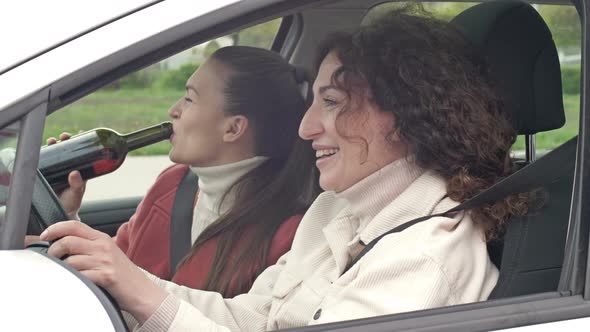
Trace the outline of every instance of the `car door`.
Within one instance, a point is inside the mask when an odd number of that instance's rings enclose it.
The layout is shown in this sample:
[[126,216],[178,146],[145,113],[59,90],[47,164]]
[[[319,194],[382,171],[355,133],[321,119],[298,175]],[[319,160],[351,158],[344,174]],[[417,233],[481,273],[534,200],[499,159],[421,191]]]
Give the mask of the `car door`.
[[[291,0],[246,2],[225,8],[169,28],[164,35],[156,34],[105,57],[99,61],[61,78],[54,83],[47,111],[53,112],[106,84],[110,84],[127,74],[161,60],[169,55],[211,39],[259,22],[289,15],[296,24],[286,28],[280,52],[293,62],[311,68],[313,63],[313,54],[318,41],[331,31],[354,29],[359,25],[368,10],[381,1],[344,0],[340,1],[308,1]],[[588,109],[590,105],[586,80],[590,72],[582,58],[583,80],[579,124],[576,169],[569,224],[569,233],[560,285],[555,291],[450,307],[300,328],[296,329],[303,331],[358,330],[377,331],[406,330],[469,331],[501,329],[590,317],[590,302],[589,279],[587,274],[590,213],[589,198],[590,193],[588,160],[590,151],[587,146],[590,124]],[[587,36],[590,31],[586,18],[590,12],[584,2],[574,2],[582,19],[582,36]],[[588,54],[588,43],[583,39],[583,55]]]

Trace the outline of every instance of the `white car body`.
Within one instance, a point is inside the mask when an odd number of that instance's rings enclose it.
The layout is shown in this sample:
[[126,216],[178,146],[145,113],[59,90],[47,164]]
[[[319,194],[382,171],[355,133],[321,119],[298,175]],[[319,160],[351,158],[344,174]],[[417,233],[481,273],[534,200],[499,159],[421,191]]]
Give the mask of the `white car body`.
[[[34,58],[0,75],[0,89],[5,92],[0,96],[0,108],[7,106],[69,74],[120,50],[136,42],[194,18],[203,16],[212,11],[236,2],[235,0],[197,1],[181,0],[169,0],[156,3],[146,8],[87,33]],[[74,30],[68,31],[70,35],[63,31],[51,31],[51,34],[40,35],[42,40],[47,40],[48,36],[54,36],[52,41],[37,45],[34,38],[30,44],[34,46],[16,55],[2,56],[0,60],[0,73],[18,61],[18,57],[24,58],[41,51],[53,44],[72,37],[79,33],[82,24],[73,26]],[[117,7],[110,14],[105,13],[96,20],[97,24],[112,18],[127,10],[133,9],[146,1],[133,1],[133,6]],[[56,11],[65,15],[57,20],[67,20],[72,14],[69,0],[61,3],[65,7]],[[1,28],[5,31],[16,29],[6,20]],[[10,40],[0,40],[5,46],[18,42],[14,36]],[[84,8],[80,8],[83,13],[94,13]],[[37,36],[35,31],[26,35]],[[28,5],[33,8],[34,3]],[[203,18],[203,25],[207,19]]]
[[[0,43],[3,48],[0,59],[0,115],[18,103],[25,101],[43,89],[52,88],[67,90],[79,83],[72,81],[59,81],[90,66],[101,69],[111,66],[103,60],[155,36],[166,39],[171,29],[180,27],[175,36],[191,33],[213,27],[223,19],[239,17],[242,12],[226,10],[221,18],[214,14],[237,4],[251,11],[288,1],[221,0],[207,1],[184,0],[146,1],[73,2],[65,0],[54,2],[20,1],[14,11],[2,10],[4,16],[0,20],[0,30],[12,32],[0,35]],[[0,318],[0,330],[5,331],[115,331],[111,319],[96,296],[81,279],[50,259],[34,252],[23,250],[0,251]],[[586,330],[590,324],[587,301],[582,295],[570,301],[578,308],[569,320],[557,321],[566,317],[559,315],[561,309],[530,301],[521,305],[523,312],[509,312],[500,308],[493,313],[500,315],[493,328],[508,328],[523,331],[536,330]],[[425,325],[434,316],[442,322],[432,326],[424,326],[422,330],[466,330],[461,323],[471,323],[478,319],[483,323],[496,319],[493,315],[485,318],[486,308],[468,308],[465,312],[474,312],[482,317],[458,323],[454,316],[445,324],[445,312],[439,312],[423,319]],[[356,3],[350,0],[330,2],[316,11],[310,10],[306,17],[317,17],[313,24],[319,24],[328,9],[347,16],[347,8],[340,9],[338,4]],[[390,325],[376,321],[368,321],[361,328],[369,331],[390,330]],[[303,27],[302,35],[313,41],[315,37],[311,35],[317,26]],[[329,16],[325,19],[331,23],[330,29],[340,28],[335,19]],[[25,16],[33,7],[37,16]],[[538,308],[534,313],[527,314],[526,308]],[[305,8],[312,6],[311,2],[300,1]],[[517,305],[506,304],[506,308],[514,309]],[[182,24],[193,21],[189,28]],[[131,11],[133,13],[109,21]],[[297,51],[310,45],[298,46]],[[271,15],[282,16],[280,11]],[[323,328],[317,325],[313,331]],[[52,86],[56,81],[62,85]],[[405,330],[413,328],[401,326]],[[152,50],[145,49],[146,54]],[[134,50],[140,53],[145,50]]]
[[[0,286],[2,319],[1,326],[3,331],[31,331],[50,330],[69,331],[74,332],[80,330],[102,332],[115,331],[110,318],[97,297],[82,280],[62,266],[56,264],[50,258],[29,250],[20,251],[0,251],[0,261],[11,269],[3,269]],[[26,290],[17,285],[27,285]]]

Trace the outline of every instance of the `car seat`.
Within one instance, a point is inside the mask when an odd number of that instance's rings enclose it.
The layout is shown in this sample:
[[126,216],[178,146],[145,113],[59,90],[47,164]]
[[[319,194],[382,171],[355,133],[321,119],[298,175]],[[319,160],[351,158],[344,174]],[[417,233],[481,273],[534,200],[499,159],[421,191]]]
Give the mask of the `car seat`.
[[[507,114],[519,134],[529,137],[539,132],[557,129],[565,123],[559,60],[554,42],[547,26],[535,9],[527,3],[516,1],[496,1],[476,5],[464,11],[452,20],[474,44],[480,47],[490,66],[490,74],[497,84],[504,101]],[[501,276],[489,299],[552,291],[557,291],[562,265],[569,218],[575,159],[575,154],[563,162],[565,167],[569,167],[566,175],[543,186],[548,198],[541,209],[523,217],[512,217],[507,222],[505,235],[501,240],[491,242],[488,248],[492,260],[499,268]],[[526,158],[529,163],[534,158]]]

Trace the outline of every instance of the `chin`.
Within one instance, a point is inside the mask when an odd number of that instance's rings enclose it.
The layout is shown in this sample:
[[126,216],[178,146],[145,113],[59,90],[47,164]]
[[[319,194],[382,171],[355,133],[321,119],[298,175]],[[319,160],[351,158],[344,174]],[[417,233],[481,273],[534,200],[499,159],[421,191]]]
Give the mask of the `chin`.
[[325,191],[337,191],[336,185],[332,178],[331,180],[330,178],[326,179],[326,177],[320,175],[319,184],[320,187]]
[[333,191],[337,193],[344,191],[353,186],[357,182],[351,183],[349,179],[346,179],[342,176],[338,177],[337,176],[330,178],[324,178],[320,177],[319,185],[323,190],[328,191]]
[[171,150],[169,153],[169,158],[172,162],[180,164],[180,163],[184,163],[174,154],[174,150]]

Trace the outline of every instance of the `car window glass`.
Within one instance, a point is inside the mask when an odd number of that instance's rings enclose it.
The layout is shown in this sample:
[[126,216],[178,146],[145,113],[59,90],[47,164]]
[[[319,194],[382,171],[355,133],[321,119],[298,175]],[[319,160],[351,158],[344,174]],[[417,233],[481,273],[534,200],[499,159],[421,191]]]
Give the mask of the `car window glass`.
[[[573,5],[560,5],[532,4],[545,21],[552,33],[560,59],[564,106],[566,118],[566,124],[560,129],[539,133],[535,136],[537,156],[558,146],[577,134],[579,126],[581,55],[581,28],[578,13]],[[472,2],[423,2],[424,9],[435,17],[449,21],[461,12],[478,3]],[[378,17],[380,13],[408,3],[387,3],[379,5],[369,11],[363,21],[364,25]],[[514,146],[515,154],[524,156],[525,142],[524,136],[520,135]]]
[[[575,7],[562,5],[540,5],[533,5],[542,16],[550,29],[557,48],[560,61],[564,107],[566,119],[565,125],[561,128],[551,131],[538,133],[536,136],[536,144],[537,154],[541,154],[558,146],[578,134],[579,124],[580,98],[581,70],[581,27],[579,17]],[[524,146],[522,138],[517,142],[518,146]]]
[[[125,133],[165,121],[171,120],[166,111],[184,94],[186,81],[204,60],[218,48],[233,45],[253,46],[270,49],[282,19],[275,19],[195,46],[141,70],[130,74],[112,83],[50,115],[47,119],[43,138],[56,137],[62,132],[76,133],[99,127],[111,128],[121,133]],[[164,141],[130,152],[128,158],[118,170],[111,174],[89,181],[87,190],[84,197],[85,201],[144,195],[159,173],[172,163],[167,156],[170,149],[169,141]],[[124,187],[114,191],[112,180],[116,183],[125,183]],[[143,169],[141,175],[135,171],[139,168]],[[119,181],[112,179],[120,176]]]
[[0,225],[4,222],[7,208],[6,204],[8,197],[10,185],[10,181],[14,163],[18,138],[20,130],[20,121],[19,121],[0,129]]

